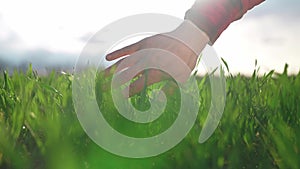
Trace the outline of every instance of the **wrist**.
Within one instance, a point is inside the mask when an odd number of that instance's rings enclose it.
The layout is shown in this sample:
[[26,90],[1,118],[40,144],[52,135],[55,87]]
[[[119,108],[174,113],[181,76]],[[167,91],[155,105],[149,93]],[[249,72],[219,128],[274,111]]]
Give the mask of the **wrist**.
[[184,20],[175,30],[166,34],[167,35],[180,41],[190,48],[198,55],[202,52],[203,49],[209,41],[209,38],[207,34],[190,21],[188,20]]

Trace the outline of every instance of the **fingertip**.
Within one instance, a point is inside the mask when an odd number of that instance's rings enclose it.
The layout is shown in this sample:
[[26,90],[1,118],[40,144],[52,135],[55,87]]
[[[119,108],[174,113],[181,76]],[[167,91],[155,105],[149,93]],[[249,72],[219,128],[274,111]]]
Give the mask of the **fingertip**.
[[137,51],[138,49],[138,43],[137,43],[130,45],[115,51],[110,53],[106,55],[106,59],[109,61],[111,61],[119,58],[123,56],[129,55]]
[[111,61],[114,60],[115,56],[114,52],[113,52],[111,53],[110,53],[106,55],[106,59],[107,61]]

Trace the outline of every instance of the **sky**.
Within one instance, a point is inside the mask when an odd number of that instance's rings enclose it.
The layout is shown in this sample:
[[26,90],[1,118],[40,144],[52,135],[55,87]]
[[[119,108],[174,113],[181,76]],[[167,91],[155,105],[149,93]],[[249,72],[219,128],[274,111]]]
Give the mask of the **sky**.
[[[40,69],[49,66],[67,66],[72,67],[84,46],[92,35],[108,24],[126,16],[144,13],[161,13],[183,18],[186,10],[190,8],[195,0],[111,0],[107,1],[79,0],[28,0],[24,1],[18,0],[9,0],[11,1],[0,0],[0,64],[7,64],[7,66],[16,66],[24,63],[31,62],[35,68]],[[232,73],[252,74],[253,73],[255,60],[257,60],[261,74],[274,69],[278,72],[282,72],[284,67],[285,63],[289,63],[289,71],[292,73],[298,73],[300,69],[300,49],[299,45],[300,31],[300,0],[267,0],[267,1],[250,11],[240,20],[231,24],[229,28],[224,32],[214,45],[214,48],[219,56],[226,60]]]

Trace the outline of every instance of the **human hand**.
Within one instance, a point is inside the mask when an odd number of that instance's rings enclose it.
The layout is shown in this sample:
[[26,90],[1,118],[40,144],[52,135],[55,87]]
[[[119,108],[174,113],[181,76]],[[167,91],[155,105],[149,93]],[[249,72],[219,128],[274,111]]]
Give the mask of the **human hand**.
[[[107,55],[106,60],[110,61],[124,57],[113,65],[105,70],[105,74],[109,75],[113,73],[118,73],[121,78],[120,84],[124,84],[131,80],[134,74],[137,79],[129,85],[129,97],[143,90],[147,86],[165,80],[171,79],[171,76],[158,69],[150,69],[137,72],[135,65],[139,64],[142,62],[151,62],[155,64],[161,64],[174,72],[176,77],[172,77],[182,82],[187,80],[195,66],[199,55],[209,40],[206,34],[197,28],[190,21],[184,21],[178,28],[171,32],[155,35],[144,39],[138,42],[113,52]],[[189,68],[189,72],[179,63],[175,61],[171,61],[162,55],[163,53],[158,51],[168,51],[169,52],[178,57]],[[145,60],[145,57],[139,56],[139,54],[135,55],[133,54],[141,51],[141,54],[149,56],[150,59]],[[152,49],[158,49],[160,50],[150,50]]]

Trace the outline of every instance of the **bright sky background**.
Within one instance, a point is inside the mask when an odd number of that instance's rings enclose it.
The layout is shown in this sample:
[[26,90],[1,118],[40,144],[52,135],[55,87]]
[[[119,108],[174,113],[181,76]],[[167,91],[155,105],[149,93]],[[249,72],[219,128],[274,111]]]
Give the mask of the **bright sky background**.
[[[37,67],[42,67],[46,64],[62,64],[74,63],[76,58],[89,38],[95,33],[103,27],[112,22],[123,17],[143,13],[161,13],[183,18],[186,10],[190,8],[195,0],[107,0],[109,1],[91,0],[28,0],[24,1],[20,0],[0,0],[0,61],[9,61],[16,65],[26,61],[31,61]],[[274,69],[282,73],[285,62],[290,65],[289,70],[296,73],[300,70],[300,48],[299,44],[300,22],[300,0],[268,0],[250,12],[241,20],[232,24],[220,37],[214,46],[219,56],[224,58],[228,62],[230,70],[234,73],[239,72],[246,74],[252,73],[256,58],[261,68],[261,73],[267,72]]]

